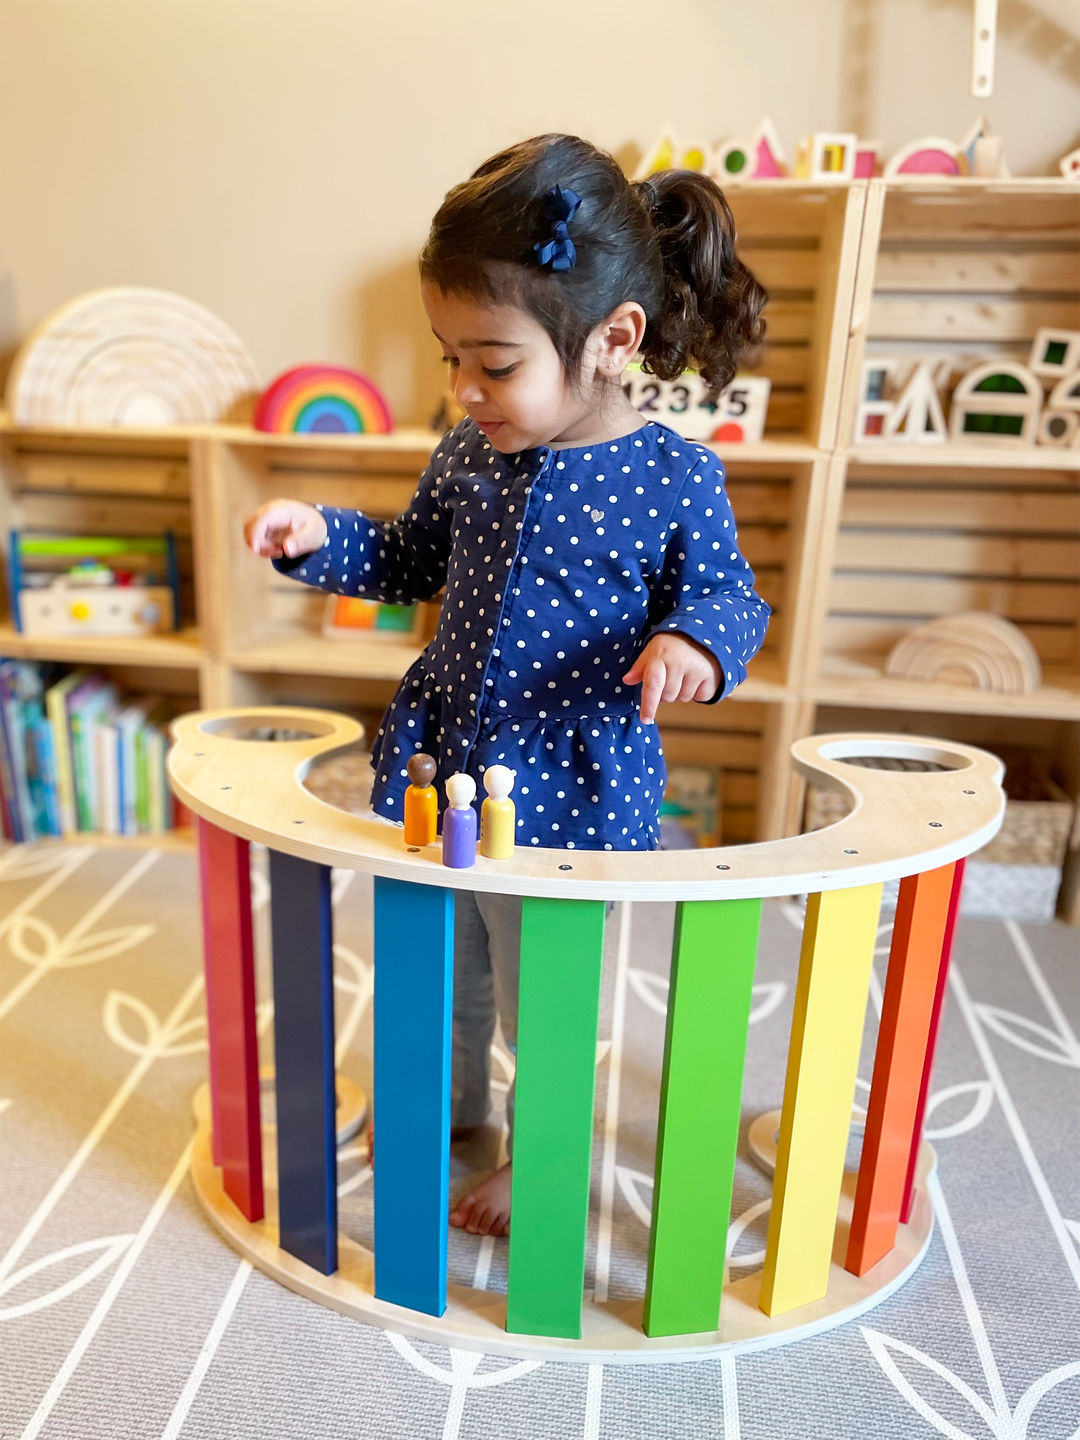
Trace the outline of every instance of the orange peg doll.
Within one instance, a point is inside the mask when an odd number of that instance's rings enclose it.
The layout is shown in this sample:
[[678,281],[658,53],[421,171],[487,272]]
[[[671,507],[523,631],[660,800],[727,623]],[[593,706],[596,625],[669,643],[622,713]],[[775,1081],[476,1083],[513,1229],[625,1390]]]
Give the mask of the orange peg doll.
[[516,832],[514,802],[508,798],[515,782],[515,772],[499,763],[485,769],[483,780],[488,794],[481,807],[481,853],[485,858],[500,859],[513,858]]
[[411,783],[404,793],[404,840],[406,845],[421,847],[433,843],[437,838],[438,806],[437,793],[432,783],[437,769],[436,761],[429,755],[419,752],[411,756],[406,765]]

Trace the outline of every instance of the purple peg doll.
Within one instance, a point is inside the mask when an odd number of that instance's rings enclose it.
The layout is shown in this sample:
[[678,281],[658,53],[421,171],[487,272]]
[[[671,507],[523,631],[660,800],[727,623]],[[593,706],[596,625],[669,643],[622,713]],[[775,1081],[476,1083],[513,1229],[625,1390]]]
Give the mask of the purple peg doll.
[[443,864],[452,868],[470,868],[475,864],[477,841],[477,814],[472,804],[476,794],[476,783],[469,775],[458,773],[447,779],[445,787],[449,805],[443,816]]

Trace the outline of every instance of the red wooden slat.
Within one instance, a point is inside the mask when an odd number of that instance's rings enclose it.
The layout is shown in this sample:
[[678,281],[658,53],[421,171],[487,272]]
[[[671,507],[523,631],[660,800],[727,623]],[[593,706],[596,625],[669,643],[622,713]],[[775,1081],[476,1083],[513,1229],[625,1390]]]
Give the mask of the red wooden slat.
[[198,831],[208,1017],[214,1161],[222,1166],[224,1190],[250,1222],[263,1219],[264,1207],[249,856],[248,842],[199,818]]

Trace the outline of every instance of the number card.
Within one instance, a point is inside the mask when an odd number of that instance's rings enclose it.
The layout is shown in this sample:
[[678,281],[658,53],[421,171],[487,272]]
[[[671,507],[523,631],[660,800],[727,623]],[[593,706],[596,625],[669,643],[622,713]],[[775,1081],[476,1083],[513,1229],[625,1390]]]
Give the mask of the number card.
[[379,602],[359,597],[327,595],[322,634],[328,638],[361,641],[422,642],[424,629],[424,612],[421,604],[403,605]]
[[767,377],[737,376],[715,401],[709,400],[707,384],[699,374],[687,371],[673,382],[662,381],[631,367],[624,376],[624,388],[635,407],[648,418],[667,425],[688,439],[733,442],[759,441],[763,437],[771,383]]

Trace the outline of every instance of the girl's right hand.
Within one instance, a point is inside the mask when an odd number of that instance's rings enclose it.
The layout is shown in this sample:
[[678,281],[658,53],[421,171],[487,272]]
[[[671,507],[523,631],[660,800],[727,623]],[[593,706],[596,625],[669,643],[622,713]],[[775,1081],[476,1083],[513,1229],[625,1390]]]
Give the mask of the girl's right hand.
[[275,559],[284,557],[292,558],[319,549],[327,537],[327,527],[322,514],[314,507],[305,503],[284,499],[276,499],[263,506],[246,520],[244,526],[244,540],[255,555]]

